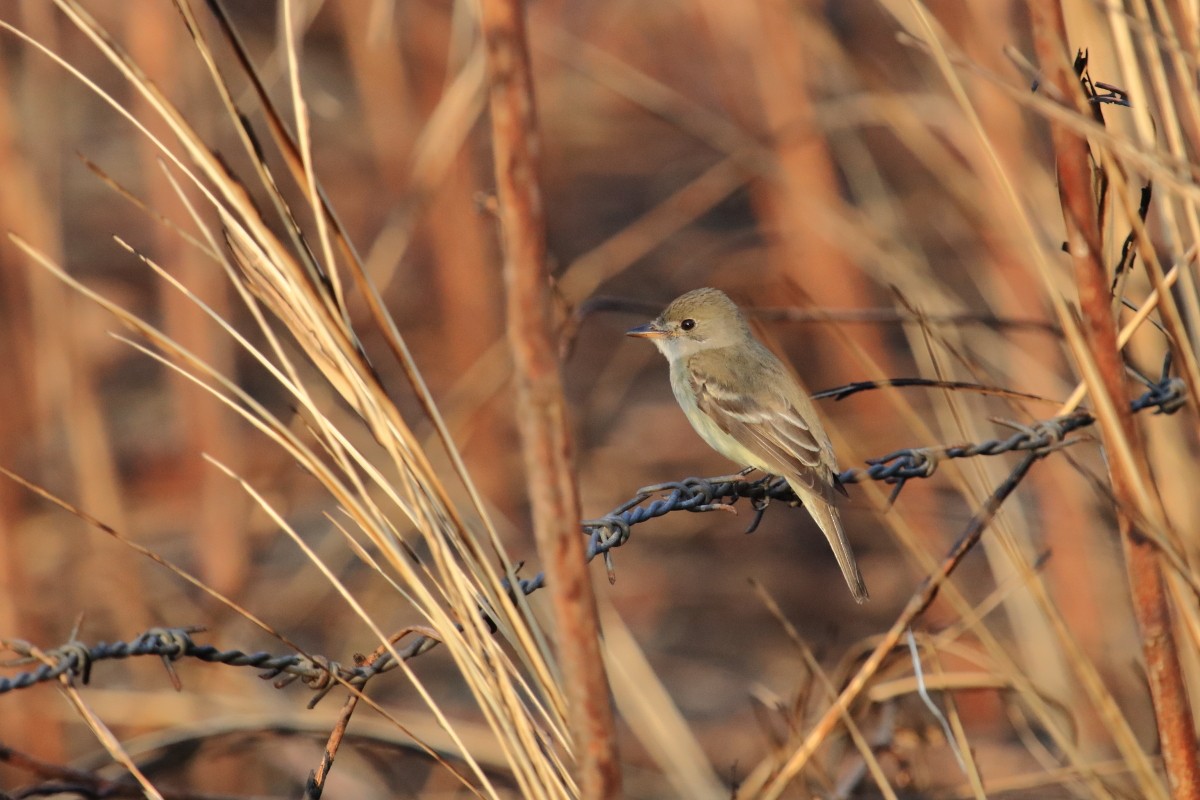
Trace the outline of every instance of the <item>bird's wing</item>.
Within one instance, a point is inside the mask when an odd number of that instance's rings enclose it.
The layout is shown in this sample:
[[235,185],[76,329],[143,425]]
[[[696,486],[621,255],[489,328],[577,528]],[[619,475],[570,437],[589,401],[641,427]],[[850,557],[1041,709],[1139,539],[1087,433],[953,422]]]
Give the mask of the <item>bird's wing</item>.
[[731,386],[704,368],[703,359],[693,359],[689,366],[689,373],[698,406],[715,424],[761,459],[759,466],[772,473],[796,479],[806,488],[823,497],[828,497],[835,480],[820,440],[813,430],[812,425],[789,398],[779,393],[757,390],[764,385],[760,382],[739,380],[737,386]]
[[706,369],[705,353],[689,359],[687,371],[698,408],[760,461],[755,466],[785,477],[825,535],[856,601],[860,603],[868,599],[868,592],[833,501],[833,491],[841,488],[836,477],[831,448],[810,403],[785,368],[764,349],[761,354],[753,351],[750,363],[730,371],[726,358],[723,370]]

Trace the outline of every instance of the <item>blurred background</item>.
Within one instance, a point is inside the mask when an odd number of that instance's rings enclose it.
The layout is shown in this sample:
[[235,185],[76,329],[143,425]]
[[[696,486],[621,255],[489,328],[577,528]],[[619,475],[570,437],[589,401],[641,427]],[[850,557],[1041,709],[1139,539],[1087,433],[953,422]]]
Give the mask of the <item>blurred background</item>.
[[[1046,121],[1028,99],[1036,75],[1025,2],[994,0],[912,3],[897,0],[608,3],[543,0],[528,7],[556,311],[585,517],[601,516],[648,484],[736,470],[694,435],[670,394],[666,364],[651,346],[622,336],[682,292],[705,284],[725,289],[753,315],[760,333],[814,392],[858,380],[919,376],[967,381],[1038,395],[1043,401],[921,389],[877,391],[819,404],[844,469],[894,450],[1009,436],[997,421],[1051,418],[1077,382],[1048,294],[1071,291]],[[312,126],[314,169],[422,370],[513,557],[536,572],[506,343],[483,64],[473,4],[443,0],[295,2],[302,29],[301,78]],[[380,576],[363,566],[324,516],[333,503],[292,460],[201,390],[111,335],[119,323],[0,241],[0,350],[9,389],[0,394],[0,462],[186,568],[307,650],[346,661],[376,646],[371,634],[286,536],[204,453],[233,468],[276,506],[377,617],[396,629],[418,622]],[[774,505],[749,537],[750,514],[676,514],[639,526],[616,555],[616,584],[595,564],[593,578],[606,625],[626,625],[718,774],[732,787],[826,694],[750,582],[761,583],[836,684],[873,635],[881,633],[1014,461],[1004,457],[946,464],[932,480],[912,482],[888,509],[886,487],[853,486],[841,509],[873,599],[856,607],[819,532],[803,510]],[[922,635],[939,638],[930,672],[959,678],[951,702],[996,796],[1073,797],[1080,785],[1026,706],[1035,693],[1074,731],[1077,759],[1108,766],[1099,779],[1116,795],[1130,791],[1112,730],[1080,685],[1083,671],[1095,676],[1146,753],[1156,742],[1102,460],[1094,443],[1038,465],[922,622]],[[195,229],[147,136],[13,29],[52,49],[168,142],[141,97],[54,6],[41,0],[5,0],[0,52],[0,220],[89,286],[152,322],[235,380],[298,430],[284,392],[202,313],[114,240],[114,234],[161,265],[225,317],[252,328],[226,277],[181,234]],[[204,640],[226,649],[286,651],[285,646],[134,551],[7,481],[0,481],[0,637],[38,643],[127,639],[151,626],[206,625]],[[247,671],[181,661],[182,694],[174,692],[158,660],[97,664],[84,697],[120,738],[162,747],[170,737],[193,736],[210,750],[171,761],[174,785],[239,795],[284,795],[314,767],[338,698],[307,711],[305,689],[274,690]],[[249,185],[249,164],[178,13],[167,0],[83,3]],[[1165,62],[1169,82],[1140,94],[1150,104],[1181,91],[1179,64],[1195,72],[1195,41],[1154,49],[1187,20],[1181,7],[1064,1],[1072,46],[1088,49],[1093,79],[1136,91],[1129,63]],[[872,694],[878,757],[897,788],[919,796],[971,796],[938,723],[904,682],[913,666],[901,652]],[[0,742],[52,763],[72,763],[101,748],[53,687],[0,694]],[[1193,552],[1195,422],[1177,415],[1145,423],[1161,495]],[[229,1],[229,11],[277,105],[289,110],[278,3]],[[402,797],[396,764],[364,750],[334,770],[331,797]],[[436,650],[412,663],[449,715],[479,718],[445,654]],[[627,719],[620,736],[629,797],[671,796]],[[425,707],[396,675],[372,683],[371,695],[423,738],[439,735]],[[353,302],[365,346],[418,434],[433,439],[403,378]],[[203,7],[196,10],[253,127],[264,133],[246,82]],[[1166,349],[1162,334],[1147,329],[1133,339],[1131,364],[1156,377]],[[840,786],[852,758],[837,751],[791,797]],[[1157,204],[1148,221],[1165,265],[1180,260],[1189,243],[1169,235]],[[1134,112],[1114,106],[1104,111],[1113,136],[1138,136]],[[28,774],[0,763],[0,790],[33,782]],[[408,787],[413,796],[435,796],[437,768]],[[1049,282],[1030,263],[1036,248],[1052,259]],[[870,781],[840,789],[842,796],[878,796]],[[927,44],[935,35],[953,58],[940,65]],[[1112,248],[1129,232],[1115,208]],[[1135,275],[1128,294],[1145,298],[1145,279]],[[1196,670],[1194,640],[1186,639],[1186,668]],[[471,747],[495,749],[482,726]],[[1175,122],[1194,143],[1193,118]]]

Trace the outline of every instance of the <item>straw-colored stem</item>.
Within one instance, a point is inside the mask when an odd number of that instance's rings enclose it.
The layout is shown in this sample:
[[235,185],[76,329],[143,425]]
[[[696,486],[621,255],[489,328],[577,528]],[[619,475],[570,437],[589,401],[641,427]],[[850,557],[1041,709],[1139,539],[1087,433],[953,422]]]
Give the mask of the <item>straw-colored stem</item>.
[[[1153,541],[1139,530],[1141,519],[1163,519],[1160,509],[1148,508],[1148,494],[1136,488],[1150,485],[1143,441],[1126,402],[1125,368],[1118,347],[1107,276],[1101,257],[1101,237],[1092,180],[1092,163],[1087,139],[1063,124],[1051,121],[1051,133],[1057,159],[1060,198],[1065,220],[1068,251],[1071,256],[1083,319],[1082,330],[1100,385],[1091,387],[1093,394],[1103,390],[1109,402],[1099,402],[1109,410],[1099,415],[1104,444],[1111,449],[1113,438],[1124,439],[1117,446],[1130,452],[1132,459],[1110,459],[1110,473],[1136,619],[1139,626],[1148,679],[1170,791],[1174,798],[1196,798],[1200,785],[1193,720],[1178,656],[1158,550]],[[1056,87],[1061,97],[1080,99],[1080,89],[1067,57],[1065,21],[1059,5],[1036,3],[1030,5],[1037,54],[1046,82]]]
[[933,601],[939,590],[967,553],[974,548],[1004,502],[1023,480],[1034,463],[1042,457],[1039,453],[1029,453],[1017,464],[1009,475],[987,499],[936,569],[918,586],[889,630],[880,637],[874,648],[834,701],[780,766],[769,760],[762,763],[746,778],[735,797],[740,799],[773,800],[781,795],[788,785],[804,768],[878,672],[887,657],[913,623]]
[[597,614],[578,524],[580,509],[558,361],[549,333],[545,227],[539,179],[538,145],[532,82],[522,7],[519,0],[483,0],[481,7],[489,76],[491,122],[507,301],[507,329],[516,372],[517,410],[538,549],[548,575],[582,795],[587,798],[617,797],[621,791],[607,679],[600,651]]

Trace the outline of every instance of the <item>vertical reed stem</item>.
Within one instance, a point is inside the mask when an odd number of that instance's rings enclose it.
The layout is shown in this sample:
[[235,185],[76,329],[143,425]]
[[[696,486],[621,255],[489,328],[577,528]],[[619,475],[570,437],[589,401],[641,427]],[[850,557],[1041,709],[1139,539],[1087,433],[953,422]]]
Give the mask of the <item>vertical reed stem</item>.
[[558,361],[549,333],[545,227],[539,177],[539,145],[533,89],[521,0],[481,0],[482,20],[489,71],[491,124],[507,298],[507,333],[515,364],[519,422],[539,553],[547,571],[568,704],[568,718],[575,746],[581,794],[586,798],[617,798],[621,789],[607,679],[600,650],[597,615],[578,522],[581,517]]
[[[1148,679],[1170,791],[1173,798],[1195,798],[1200,790],[1194,724],[1177,650],[1159,554],[1152,540],[1139,529],[1139,518],[1162,519],[1163,515],[1139,499],[1135,481],[1149,487],[1151,479],[1140,433],[1128,405],[1124,364],[1118,347],[1107,272],[1101,260],[1101,241],[1088,140],[1064,124],[1051,121],[1051,132],[1057,160],[1060,199],[1064,214],[1068,253],[1072,256],[1086,342],[1116,416],[1115,425],[1100,425],[1107,448],[1113,436],[1123,436],[1132,455],[1132,468],[1141,474],[1130,474],[1118,459],[1108,460],[1134,610],[1139,628]],[[1065,22],[1060,4],[1030,2],[1036,50],[1046,84],[1054,86],[1062,98],[1077,98],[1076,106],[1083,109],[1080,86],[1068,59]]]

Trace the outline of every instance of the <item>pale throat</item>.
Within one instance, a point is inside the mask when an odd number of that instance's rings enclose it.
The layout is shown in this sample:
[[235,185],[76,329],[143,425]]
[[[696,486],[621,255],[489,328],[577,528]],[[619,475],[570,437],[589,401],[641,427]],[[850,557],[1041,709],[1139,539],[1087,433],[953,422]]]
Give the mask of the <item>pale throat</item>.
[[669,336],[665,337],[652,339],[654,344],[667,360],[673,363],[713,346],[709,343],[700,341],[687,337]]

